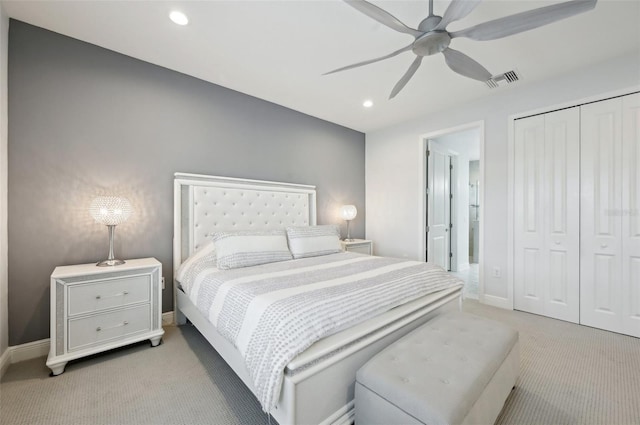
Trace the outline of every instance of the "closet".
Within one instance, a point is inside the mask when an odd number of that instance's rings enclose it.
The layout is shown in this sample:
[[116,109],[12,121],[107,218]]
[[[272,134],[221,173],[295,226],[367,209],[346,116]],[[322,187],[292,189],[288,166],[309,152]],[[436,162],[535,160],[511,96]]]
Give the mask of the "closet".
[[640,337],[640,94],[638,93],[515,120],[514,132],[514,309]]

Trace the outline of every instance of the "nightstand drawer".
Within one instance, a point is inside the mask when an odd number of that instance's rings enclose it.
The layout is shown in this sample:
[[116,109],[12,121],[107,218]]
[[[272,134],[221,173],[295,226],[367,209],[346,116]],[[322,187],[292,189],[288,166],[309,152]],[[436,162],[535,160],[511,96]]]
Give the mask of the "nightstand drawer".
[[74,285],[69,285],[68,308],[68,315],[72,316],[85,313],[89,313],[143,302],[149,302],[150,298],[151,280],[151,275],[141,275],[137,276],[131,276]]
[[371,247],[369,243],[365,244],[357,245],[351,245],[346,248],[346,251],[351,252],[359,253],[369,255],[371,255]]
[[136,307],[98,314],[93,316],[74,319],[69,319],[68,324],[68,350],[71,351],[85,348],[105,342],[114,339],[123,339],[141,332],[148,332],[151,328],[150,304]]

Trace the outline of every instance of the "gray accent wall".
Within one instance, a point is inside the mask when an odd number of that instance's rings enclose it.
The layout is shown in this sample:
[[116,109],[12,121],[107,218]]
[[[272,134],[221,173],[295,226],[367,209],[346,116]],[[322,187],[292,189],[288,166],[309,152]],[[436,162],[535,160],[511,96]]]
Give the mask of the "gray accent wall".
[[167,285],[163,295],[163,311],[173,310],[171,289],[172,267],[173,175],[176,171],[317,185],[318,223],[341,223],[337,209],[346,202],[358,206],[358,216],[352,224],[352,236],[363,237],[365,220],[365,134],[234,91],[12,19],[9,30],[9,132],[8,149],[9,345],[15,345],[49,337],[49,277],[55,266],[93,262],[106,258],[108,251],[107,228],[92,221],[87,209],[96,195],[111,194],[129,197],[136,212],[130,220],[116,228],[116,256],[123,259],[152,256],[161,261]]

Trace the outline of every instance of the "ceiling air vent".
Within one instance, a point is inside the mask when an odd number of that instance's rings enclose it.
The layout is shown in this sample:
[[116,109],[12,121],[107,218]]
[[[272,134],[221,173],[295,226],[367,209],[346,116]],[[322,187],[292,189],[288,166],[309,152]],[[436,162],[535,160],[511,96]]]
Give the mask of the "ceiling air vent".
[[497,88],[497,87],[517,82],[521,79],[521,77],[517,70],[512,70],[504,73],[493,76],[493,77],[485,82],[489,88]]

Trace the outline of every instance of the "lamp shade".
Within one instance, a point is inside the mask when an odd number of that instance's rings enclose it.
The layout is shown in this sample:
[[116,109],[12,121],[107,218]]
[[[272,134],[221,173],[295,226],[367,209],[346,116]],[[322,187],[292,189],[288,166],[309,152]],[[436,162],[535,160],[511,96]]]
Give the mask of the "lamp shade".
[[356,217],[357,213],[357,208],[353,205],[346,205],[342,206],[340,211],[341,213],[341,217],[345,220],[350,221],[348,220],[352,220]]
[[92,202],[89,210],[91,215],[96,222],[106,225],[117,225],[122,223],[128,219],[132,211],[130,202],[125,198],[109,196],[101,196],[95,198]]

